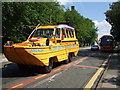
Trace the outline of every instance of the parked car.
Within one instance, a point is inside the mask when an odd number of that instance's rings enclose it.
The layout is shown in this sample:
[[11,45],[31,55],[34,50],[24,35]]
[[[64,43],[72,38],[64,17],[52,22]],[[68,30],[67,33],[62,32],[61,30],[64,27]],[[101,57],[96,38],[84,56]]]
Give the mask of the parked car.
[[92,45],[91,47],[91,51],[98,50],[99,50],[99,46],[97,45]]

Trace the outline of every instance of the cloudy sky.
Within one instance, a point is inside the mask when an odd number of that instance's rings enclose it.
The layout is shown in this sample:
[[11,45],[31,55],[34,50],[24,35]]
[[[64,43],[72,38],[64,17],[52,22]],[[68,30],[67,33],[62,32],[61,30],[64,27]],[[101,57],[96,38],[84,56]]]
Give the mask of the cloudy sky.
[[67,9],[69,8],[69,10],[71,6],[75,6],[75,9],[83,16],[90,19],[94,22],[96,27],[98,27],[99,31],[97,32],[98,34],[98,39],[103,35],[111,34],[110,33],[111,25],[105,20],[106,18],[104,13],[108,10],[109,10],[109,5],[112,4],[113,1],[116,2],[114,1],[118,1],[116,0],[56,0],[58,1],[63,5],[64,5],[66,10]]

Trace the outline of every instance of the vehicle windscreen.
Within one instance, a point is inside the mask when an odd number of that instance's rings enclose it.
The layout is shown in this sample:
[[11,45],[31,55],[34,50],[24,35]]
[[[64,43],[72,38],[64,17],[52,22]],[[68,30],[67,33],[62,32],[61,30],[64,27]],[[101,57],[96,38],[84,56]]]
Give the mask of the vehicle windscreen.
[[112,37],[105,37],[101,38],[101,43],[99,44],[104,45],[113,45],[113,41]]
[[32,37],[39,37],[48,38],[52,38],[54,29],[38,29],[33,33]]
[[99,47],[97,45],[93,45],[92,47]]

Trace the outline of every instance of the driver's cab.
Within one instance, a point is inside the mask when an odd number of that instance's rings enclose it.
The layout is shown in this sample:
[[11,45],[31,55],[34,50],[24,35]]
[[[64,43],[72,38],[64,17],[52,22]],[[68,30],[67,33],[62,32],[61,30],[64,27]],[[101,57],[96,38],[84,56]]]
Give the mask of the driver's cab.
[[[61,25],[51,25],[41,26],[35,29],[31,34],[28,39],[30,42],[39,43],[45,44],[45,43],[49,42],[50,45],[54,44],[52,45],[60,44],[64,43],[64,45],[66,41],[66,43],[71,42],[77,42],[78,44],[78,40],[76,39],[75,30],[73,27],[63,24],[59,24]],[[47,46],[49,46],[48,43]]]

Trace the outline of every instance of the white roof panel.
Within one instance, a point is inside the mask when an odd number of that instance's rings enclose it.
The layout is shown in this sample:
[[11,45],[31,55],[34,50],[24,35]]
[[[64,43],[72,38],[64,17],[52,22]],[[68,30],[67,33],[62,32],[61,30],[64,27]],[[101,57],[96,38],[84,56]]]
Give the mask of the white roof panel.
[[64,24],[61,24],[56,26],[58,28],[66,28],[75,29],[72,27]]

